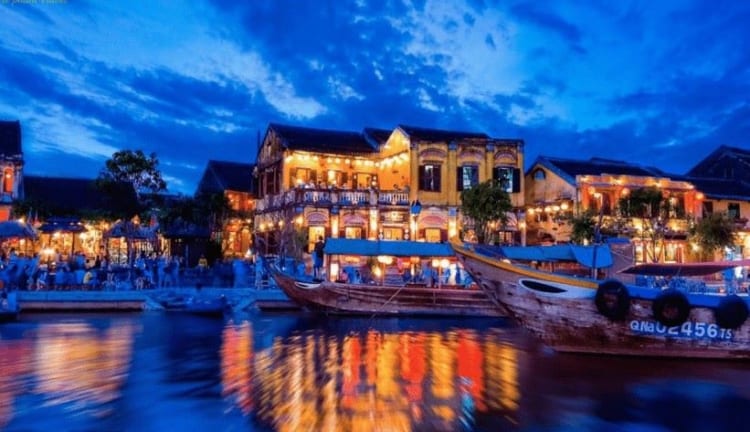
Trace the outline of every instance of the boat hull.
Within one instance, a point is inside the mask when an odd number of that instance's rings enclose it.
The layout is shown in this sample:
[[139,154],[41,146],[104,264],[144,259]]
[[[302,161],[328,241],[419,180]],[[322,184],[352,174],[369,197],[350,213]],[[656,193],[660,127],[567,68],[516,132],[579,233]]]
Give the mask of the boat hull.
[[355,315],[409,315],[502,317],[507,316],[488,297],[483,291],[475,289],[456,288],[451,286],[438,288],[348,284],[328,282],[303,282],[274,269],[272,274],[276,282],[288,297],[306,309],[332,314]]
[[[505,309],[513,319],[548,346],[559,352],[567,352],[640,356],[727,359],[750,359],[750,325],[747,321],[736,329],[722,328],[716,324],[713,308],[703,306],[692,306],[687,319],[683,324],[672,327],[664,326],[655,319],[652,310],[653,299],[631,298],[627,316],[621,320],[611,320],[598,312],[594,299],[597,291],[591,285],[598,286],[594,280],[582,280],[575,284],[569,283],[554,274],[530,274],[525,267],[516,272],[506,264],[502,266],[461,246],[454,246],[458,258],[484,291]],[[560,287],[563,292],[542,291],[528,287]]]

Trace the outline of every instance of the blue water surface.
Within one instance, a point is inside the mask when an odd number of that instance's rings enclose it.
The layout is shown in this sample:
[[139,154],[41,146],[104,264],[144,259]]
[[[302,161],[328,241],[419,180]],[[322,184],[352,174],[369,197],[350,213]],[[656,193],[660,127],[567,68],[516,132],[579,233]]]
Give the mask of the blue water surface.
[[336,318],[299,313],[273,314],[248,313],[224,319],[206,318],[174,313],[146,312],[129,314],[52,314],[24,315],[21,322],[0,325],[0,429],[7,431],[370,431],[748,431],[746,413],[750,412],[750,366],[745,362],[717,362],[554,354],[535,343],[520,329],[501,319],[454,319]]

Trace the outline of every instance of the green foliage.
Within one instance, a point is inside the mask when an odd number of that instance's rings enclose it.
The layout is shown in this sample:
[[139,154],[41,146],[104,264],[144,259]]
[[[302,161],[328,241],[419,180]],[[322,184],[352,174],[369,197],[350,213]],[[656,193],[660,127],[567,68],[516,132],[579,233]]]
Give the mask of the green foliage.
[[571,242],[578,244],[590,243],[594,241],[596,226],[595,215],[590,211],[572,216],[568,219],[572,229],[571,232]]
[[479,243],[484,243],[488,240],[491,240],[491,233],[489,227],[491,222],[499,222],[504,225],[507,221],[507,212],[512,209],[512,205],[510,197],[500,181],[489,180],[473,187],[462,191],[460,196],[461,200],[461,210],[464,215],[472,219],[474,223],[476,236]]
[[715,252],[722,250],[725,247],[730,247],[734,245],[736,228],[733,220],[725,213],[714,213],[701,219],[694,224],[690,231],[690,240],[699,245],[701,253],[703,259],[711,259]]
[[176,222],[188,223],[206,227],[212,224],[222,224],[225,219],[233,214],[229,202],[222,193],[216,193],[212,194],[205,194],[194,197],[181,197],[162,207],[161,220],[166,226]]
[[635,217],[648,218],[659,217],[662,213],[664,201],[664,197],[662,191],[657,188],[649,187],[634,190],[624,197],[619,200],[619,207],[624,216],[629,217]]
[[158,168],[159,162],[155,153],[146,156],[142,150],[133,151],[131,150],[123,150],[115,153],[105,163],[105,168],[101,171],[97,180],[97,184],[102,190],[106,191],[108,186],[114,183],[121,182],[128,182],[132,183],[139,197],[142,192],[149,191],[156,193],[167,190],[167,186]]

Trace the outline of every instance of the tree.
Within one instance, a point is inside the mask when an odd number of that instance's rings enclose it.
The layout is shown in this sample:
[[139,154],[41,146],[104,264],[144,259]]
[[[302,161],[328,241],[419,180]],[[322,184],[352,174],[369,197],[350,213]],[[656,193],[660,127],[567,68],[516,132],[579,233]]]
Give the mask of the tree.
[[581,244],[593,242],[594,240],[596,229],[596,223],[592,211],[588,211],[577,215],[571,216],[569,220],[571,227],[571,241],[577,244]]
[[644,261],[659,262],[663,255],[667,227],[665,221],[673,217],[684,217],[684,210],[673,204],[664,194],[662,190],[652,187],[647,187],[631,191],[628,195],[620,199],[618,203],[621,214],[628,218],[638,218],[642,221],[639,231],[639,235],[643,243]]
[[510,196],[501,181],[495,180],[489,180],[462,191],[460,197],[462,202],[461,207],[462,213],[473,220],[474,224],[474,229],[479,243],[484,243],[488,240],[492,240],[492,234],[490,231],[490,226],[492,222],[499,222],[504,225],[507,221],[507,214],[512,208]]
[[735,240],[735,225],[733,220],[725,213],[713,213],[701,219],[692,226],[690,232],[690,238],[699,248],[699,255],[702,260],[708,260],[713,259],[715,253],[726,247],[733,247]]
[[120,182],[128,182],[132,184],[139,199],[141,193],[145,191],[156,193],[163,191],[167,189],[166,183],[163,179],[161,173],[158,168],[159,162],[154,152],[147,156],[140,150],[135,151],[129,150],[123,150],[115,153],[105,163],[105,167],[100,173],[97,179],[98,186],[105,191],[113,184]]

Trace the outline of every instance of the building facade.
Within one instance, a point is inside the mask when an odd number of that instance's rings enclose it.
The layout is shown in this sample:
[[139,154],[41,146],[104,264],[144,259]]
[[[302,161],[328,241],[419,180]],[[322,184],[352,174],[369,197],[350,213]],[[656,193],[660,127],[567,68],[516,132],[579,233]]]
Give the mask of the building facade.
[[2,181],[0,185],[0,221],[6,221],[10,219],[12,214],[13,202],[21,196],[22,192],[21,186],[23,177],[23,160],[21,128],[19,121],[0,121],[0,175],[2,175]]
[[206,198],[212,194],[219,194],[225,197],[232,211],[224,220],[213,223],[209,230],[212,238],[221,244],[223,256],[243,256],[250,250],[252,243],[252,216],[255,210],[255,183],[253,173],[255,165],[253,164],[225,161],[209,160],[196,189],[195,198]]
[[[292,223],[312,243],[319,237],[430,241],[434,242],[445,241],[458,234],[462,226],[460,211],[460,191],[491,178],[505,178],[514,205],[523,208],[523,182],[520,174],[523,163],[523,142],[519,140],[499,140],[483,134],[399,126],[393,130],[367,128],[360,132],[337,131],[270,124],[259,150],[256,172],[258,187],[255,227],[265,247],[272,251],[278,247],[286,224]],[[514,221],[506,229],[517,234],[520,225]]]
[[[630,237],[634,245],[636,262],[653,261],[680,262],[685,261],[689,221],[701,212],[703,195],[694,185],[678,176],[671,176],[655,168],[620,161],[598,158],[579,160],[540,156],[525,173],[527,188],[526,192],[528,237],[530,244],[567,242],[571,240],[572,228],[570,221],[571,215],[587,213],[601,216],[601,229],[605,234]],[[644,215],[623,217],[628,211],[619,207],[623,198],[639,189],[653,189],[661,191],[664,202],[668,203],[668,212],[658,217],[649,218]],[[659,229],[659,236],[654,232]]]

